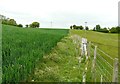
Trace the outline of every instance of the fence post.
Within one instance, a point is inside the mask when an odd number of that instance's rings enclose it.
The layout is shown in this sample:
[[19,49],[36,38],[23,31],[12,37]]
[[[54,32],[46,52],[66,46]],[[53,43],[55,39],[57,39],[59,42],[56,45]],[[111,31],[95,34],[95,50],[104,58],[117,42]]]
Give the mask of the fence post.
[[87,83],[86,82],[86,75],[87,71],[88,61],[85,67],[85,71],[83,73],[83,81],[82,79],[83,84]]
[[101,74],[101,84],[102,84],[103,80],[103,76]]
[[91,42],[89,42],[88,45],[88,59],[90,56],[90,52]]
[[113,75],[112,82],[118,82],[118,58],[115,58],[114,61],[113,67],[114,65],[113,71]]
[[83,82],[82,80],[83,84],[85,84],[86,80],[86,74],[84,72],[83,78]]
[[81,56],[83,56],[83,38],[81,38]]
[[95,71],[96,59],[97,50],[97,46],[95,46],[94,55],[93,63],[92,70],[92,78],[93,82],[96,82],[96,75]]

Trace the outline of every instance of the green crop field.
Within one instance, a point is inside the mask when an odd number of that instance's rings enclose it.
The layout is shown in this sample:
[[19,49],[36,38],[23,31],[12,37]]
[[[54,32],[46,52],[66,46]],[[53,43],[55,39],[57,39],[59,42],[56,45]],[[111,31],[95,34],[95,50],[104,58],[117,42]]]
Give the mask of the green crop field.
[[50,51],[53,47],[57,45],[57,42],[61,40],[63,37],[67,35],[69,31],[66,29],[46,29],[22,28],[17,27],[13,26],[6,25],[2,25],[2,57],[3,67],[2,65],[3,73],[3,82],[14,82],[25,81],[29,75],[33,70],[37,64],[38,60],[39,62],[43,56],[44,55],[50,52]]
[[[83,58],[81,55],[81,51],[80,47],[81,43],[79,40],[78,43],[74,43],[74,40],[77,40],[77,37],[74,37],[75,35],[86,38],[100,49],[110,56],[114,59],[114,58],[118,57],[118,34],[103,33],[91,31],[74,30],[60,29],[48,29],[28,28],[21,28],[13,26],[6,25],[2,25],[2,58],[3,64],[2,68],[3,74],[3,82],[27,82],[25,81],[32,82],[61,82],[82,82],[84,72],[87,66],[88,69],[86,73],[86,81],[89,82],[93,82],[93,79],[97,78],[96,79],[97,82],[100,82],[101,78],[100,80],[101,74],[102,74],[104,78],[103,82],[108,82],[112,80],[113,70],[114,69],[109,68],[108,62],[113,68],[113,64],[114,60],[112,60],[102,53],[97,50],[97,52],[101,55],[96,57],[96,70],[95,72],[97,77],[93,78],[93,74],[91,73],[94,54],[94,46],[91,45],[91,49],[90,53],[91,53],[89,60],[90,61],[85,61],[85,55]],[[79,63],[79,57],[82,57],[82,59],[81,63]]]

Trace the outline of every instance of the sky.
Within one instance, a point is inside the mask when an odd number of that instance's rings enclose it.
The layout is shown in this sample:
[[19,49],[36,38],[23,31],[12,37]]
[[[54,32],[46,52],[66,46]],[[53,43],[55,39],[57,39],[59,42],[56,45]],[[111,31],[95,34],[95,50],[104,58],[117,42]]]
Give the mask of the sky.
[[[4,15],[7,17],[12,18],[16,20],[18,24],[24,24],[22,25],[30,24],[35,21],[39,22],[40,23],[40,27],[45,28],[51,28],[49,27],[56,28],[68,28],[72,25],[81,25],[85,26],[85,22],[87,22],[87,26],[92,29],[95,25],[100,24],[102,28],[103,27],[109,27],[118,26],[118,1],[120,0],[0,0],[0,14]],[[52,22],[52,26],[51,24]]]

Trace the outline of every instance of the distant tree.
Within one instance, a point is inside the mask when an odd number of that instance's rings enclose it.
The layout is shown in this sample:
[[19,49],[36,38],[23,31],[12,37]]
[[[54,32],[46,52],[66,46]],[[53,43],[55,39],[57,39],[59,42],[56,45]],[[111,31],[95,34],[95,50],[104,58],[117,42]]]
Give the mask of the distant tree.
[[83,30],[85,28],[82,26],[78,26],[75,25],[71,26],[74,30],[75,29]]
[[4,24],[8,25],[9,19],[9,18],[4,17],[6,16],[2,16],[2,24]]
[[2,15],[0,15],[1,16],[0,19],[2,20],[2,24],[4,24],[9,25],[22,27],[22,24],[18,24],[18,26],[16,22],[14,19],[6,18],[6,16]]
[[73,25],[73,29],[76,29],[76,25]]
[[100,29],[99,32],[108,33],[109,33],[109,30],[106,28],[102,28],[104,29]]
[[28,24],[24,25],[26,26],[27,29],[29,25]]
[[23,25],[21,24],[16,25],[19,27],[23,27]]
[[8,24],[8,20],[7,19],[3,19],[2,22],[2,24],[6,24],[7,25]]
[[82,30],[85,28],[83,26],[79,26],[79,29]]
[[101,29],[100,25],[96,25],[96,31],[99,31]]
[[33,28],[33,25],[31,24],[29,24],[29,27]]
[[85,30],[89,30],[89,28],[90,27],[86,26]]
[[8,18],[4,18],[3,20],[2,18],[2,24],[10,25],[17,26],[17,24],[15,20],[13,19]]
[[2,21],[2,24],[7,24],[7,20],[5,16],[4,15],[0,15],[0,21]]
[[72,29],[72,26],[70,26],[70,29]]
[[10,19],[9,21],[8,19],[8,24],[11,25],[16,26],[17,24],[15,20],[14,19]]
[[30,24],[30,27],[35,28],[39,27],[40,26],[39,22],[32,22],[34,23]]
[[39,23],[37,22],[33,22],[31,25],[31,27],[35,28],[38,27],[39,27]]
[[80,29],[79,26],[76,26],[75,29]]
[[116,27],[117,33],[120,33],[120,26],[118,26]]
[[111,33],[120,33],[120,27],[118,26],[116,27],[112,27],[110,30]]
[[111,33],[117,33],[118,32],[116,28],[117,27],[112,27],[110,30]]
[[94,31],[97,29],[94,27],[93,30]]

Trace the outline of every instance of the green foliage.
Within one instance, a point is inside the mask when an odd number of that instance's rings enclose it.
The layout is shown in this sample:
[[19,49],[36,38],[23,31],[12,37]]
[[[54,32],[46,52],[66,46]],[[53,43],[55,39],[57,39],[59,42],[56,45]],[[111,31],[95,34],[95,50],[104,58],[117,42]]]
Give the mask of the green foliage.
[[[79,26],[73,25],[73,29],[77,29],[82,30],[85,28],[83,26]],[[72,26],[71,25],[71,27],[72,27]]]
[[106,33],[120,33],[120,27],[118,25],[117,27],[113,27],[110,29],[111,28],[106,29],[108,28],[101,28],[100,25],[95,25],[97,26],[93,28],[93,32],[94,31]]
[[104,29],[100,29],[99,32],[108,33],[109,33],[109,30],[106,28],[102,28]]
[[111,33],[118,33],[117,29],[115,28],[117,27],[112,27],[110,30]]
[[96,31],[99,31],[101,29],[100,25],[96,25]]
[[72,29],[72,26],[70,26],[70,29]]
[[73,29],[76,29],[76,25],[73,25]]
[[89,27],[88,26],[84,29],[89,30]]
[[29,25],[28,24],[24,25],[26,26],[27,29]]
[[13,26],[17,26],[17,24],[15,20],[13,19],[6,18],[8,19],[4,18],[6,19],[2,19],[2,24],[11,25]]
[[47,53],[55,46],[56,46],[58,41],[62,38],[68,34],[68,30],[60,29],[42,29],[22,28],[14,27],[16,26],[3,25],[3,29],[2,46],[2,53],[3,67],[2,65],[3,73],[3,82],[15,82],[26,81],[27,77],[33,72],[33,68],[34,69],[37,62],[42,59],[42,56]]
[[13,19],[7,18],[4,16],[2,16],[2,24],[15,26],[22,27],[24,26],[21,24],[17,24],[17,22]]
[[108,28],[109,29],[105,28],[101,28],[100,25],[95,25],[97,26],[93,28],[93,31],[96,31],[106,33],[110,33],[108,32],[113,33],[120,33],[120,27],[119,26],[115,27],[110,28],[112,29]]
[[14,19],[10,19],[8,22],[9,26],[10,25],[16,26],[17,24],[15,20]]
[[120,27],[118,26],[116,27],[112,27],[110,30],[111,33],[120,33]]
[[21,24],[16,25],[19,27],[23,27],[23,25]]
[[7,19],[3,19],[2,22],[2,24],[6,24],[7,25],[8,24],[8,20]]
[[117,33],[120,33],[120,26],[118,26],[116,27]]
[[77,26],[77,29],[83,30],[85,28],[82,26]]
[[32,22],[34,23],[30,24],[30,27],[35,28],[39,28],[40,24],[39,22]]

